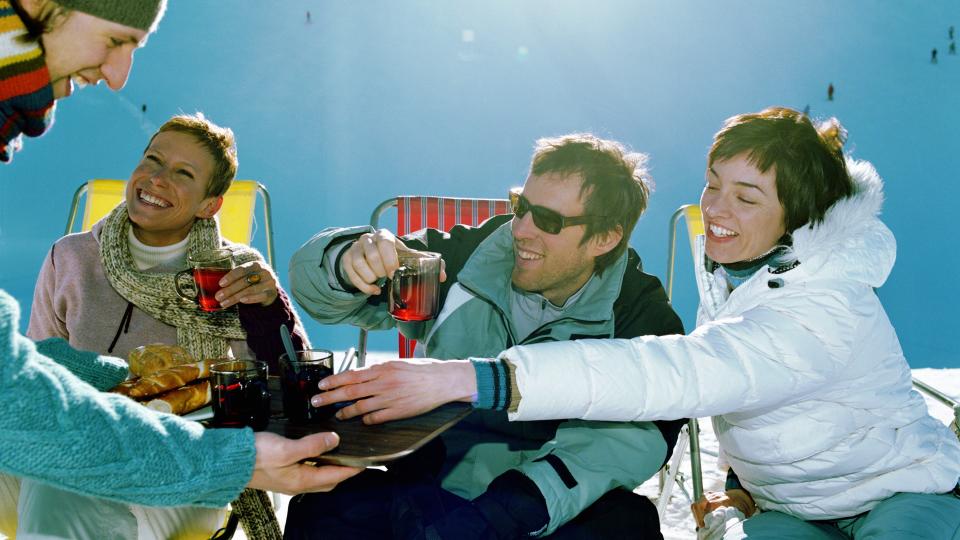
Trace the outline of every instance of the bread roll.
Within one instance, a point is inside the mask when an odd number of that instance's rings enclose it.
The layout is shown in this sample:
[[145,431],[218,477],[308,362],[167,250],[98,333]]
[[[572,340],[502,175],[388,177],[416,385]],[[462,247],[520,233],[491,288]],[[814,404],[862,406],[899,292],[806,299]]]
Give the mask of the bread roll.
[[176,366],[158,371],[144,376],[134,381],[126,390],[126,395],[135,399],[140,399],[166,392],[200,379],[209,377],[209,367],[219,360],[208,359],[198,363],[194,364]]
[[154,344],[149,344],[137,348],[131,351],[128,360],[130,370],[132,374],[138,377],[142,377],[160,370],[183,364],[193,364],[197,362],[186,350],[176,345]]
[[194,364],[176,366],[158,371],[140,378],[124,381],[110,391],[138,400],[142,400],[177,388],[197,380],[209,377],[211,366],[221,360],[210,359]]
[[188,385],[158,396],[145,404],[149,408],[158,411],[181,415],[191,412],[204,406],[211,402],[212,398],[210,382],[205,380],[198,383]]
[[127,395],[135,399],[140,399],[173,390],[198,379],[204,379],[210,376],[210,366],[215,362],[211,360],[205,360],[194,364],[186,364],[165,369],[141,377],[127,389]]
[[134,379],[132,380],[127,380],[120,383],[117,386],[110,390],[111,392],[120,394],[125,396],[130,397],[130,392],[133,387],[135,387],[139,379]]

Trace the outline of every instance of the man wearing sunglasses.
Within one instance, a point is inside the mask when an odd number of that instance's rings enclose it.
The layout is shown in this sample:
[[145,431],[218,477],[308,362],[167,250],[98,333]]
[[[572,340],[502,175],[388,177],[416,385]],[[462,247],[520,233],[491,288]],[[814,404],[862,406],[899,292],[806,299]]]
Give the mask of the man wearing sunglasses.
[[[386,230],[373,231],[370,227],[324,230],[297,251],[291,263],[291,291],[307,312],[322,323],[352,323],[373,330],[396,325],[387,312],[382,282],[398,268],[398,253],[410,250],[439,251],[445,263],[445,280],[441,286],[441,312],[435,320],[400,327],[406,336],[418,339],[418,351],[431,358],[495,357],[501,350],[520,343],[683,333],[682,327],[657,278],[642,272],[639,257],[626,244],[650,194],[643,155],[630,153],[620,144],[583,133],[538,140],[525,186],[509,192],[514,215],[494,217],[478,227],[456,227],[448,233],[427,229],[399,240]],[[422,450],[389,472],[369,471],[343,484],[332,494],[302,496],[290,504],[286,538],[309,538],[322,532],[330,537],[510,538],[533,534],[561,538],[660,538],[657,514],[651,502],[631,491],[657,471],[668,458],[683,421],[630,423],[568,421],[509,424],[506,415],[477,410],[442,436],[447,457],[433,469],[410,465],[431,460]],[[404,384],[404,399],[418,399],[402,362],[357,371],[356,397],[370,396],[341,410],[341,417],[362,415],[369,424],[389,419],[377,416],[378,403],[389,402],[391,385]],[[417,380],[423,395],[446,393],[442,378]]]

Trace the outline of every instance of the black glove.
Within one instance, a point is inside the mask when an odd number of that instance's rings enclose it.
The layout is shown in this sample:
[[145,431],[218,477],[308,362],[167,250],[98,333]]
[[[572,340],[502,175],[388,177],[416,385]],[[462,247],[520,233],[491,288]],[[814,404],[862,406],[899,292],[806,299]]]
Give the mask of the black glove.
[[444,490],[437,485],[408,486],[402,494],[397,494],[391,513],[396,538],[424,540],[447,539],[482,540],[502,540],[523,537],[540,530],[549,522],[549,516],[545,501],[537,486],[527,477],[518,471],[511,470],[496,478],[488,487],[486,492],[471,502]]

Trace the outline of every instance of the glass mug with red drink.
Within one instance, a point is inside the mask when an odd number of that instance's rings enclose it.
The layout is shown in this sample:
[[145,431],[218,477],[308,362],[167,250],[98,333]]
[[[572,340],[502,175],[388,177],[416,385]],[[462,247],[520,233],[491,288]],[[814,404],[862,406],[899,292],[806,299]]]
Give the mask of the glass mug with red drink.
[[319,393],[318,383],[324,378],[334,374],[334,357],[332,351],[320,349],[294,351],[295,357],[291,359],[287,353],[283,353],[279,358],[281,384],[283,396],[283,410],[286,418],[295,423],[308,423],[324,420],[332,416],[338,408],[332,405],[316,408],[310,402],[311,397]]
[[[208,312],[215,312],[224,309],[214,296],[221,288],[219,282],[224,275],[234,268],[233,252],[228,249],[212,249],[189,255],[188,262],[190,269],[178,272],[175,276],[175,285],[178,295],[185,299],[197,302],[202,310]],[[187,275],[191,275],[194,290],[192,293],[184,290],[182,282]]]
[[213,417],[211,424],[215,427],[227,427],[236,428],[248,426],[257,431],[266,428],[270,418],[270,395],[267,384],[267,363],[251,360],[228,360],[214,364],[210,369],[212,378],[212,403]]
[[399,266],[389,281],[388,290],[388,298],[389,312],[393,318],[399,321],[413,322],[430,320],[439,313],[439,278],[441,267],[441,258],[439,253],[416,251],[398,252]]

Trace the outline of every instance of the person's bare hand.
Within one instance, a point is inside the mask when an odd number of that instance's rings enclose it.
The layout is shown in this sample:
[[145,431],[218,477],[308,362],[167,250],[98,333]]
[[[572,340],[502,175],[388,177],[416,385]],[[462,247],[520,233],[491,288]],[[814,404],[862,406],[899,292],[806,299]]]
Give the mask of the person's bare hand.
[[724,492],[718,492],[710,491],[704,492],[703,496],[691,505],[691,510],[697,523],[697,527],[701,528],[705,527],[704,519],[706,515],[721,507],[734,507],[741,511],[747,519],[757,511],[757,507],[751,496],[746,490],[740,489],[731,489]]
[[267,307],[278,298],[278,285],[276,277],[270,269],[257,261],[251,261],[238,266],[223,276],[219,282],[222,288],[214,295],[223,308],[239,303],[250,304],[260,304]]
[[[398,253],[409,252],[415,252],[398,239],[388,229],[380,229],[374,233],[367,233],[362,235],[348,247],[340,258],[340,273],[356,288],[363,293],[369,295],[378,295],[381,291],[379,283],[382,279],[390,278],[399,267],[399,260]],[[446,273],[441,265],[440,281],[446,281]]]
[[392,420],[417,416],[449,402],[460,401],[471,402],[476,394],[476,373],[469,361],[463,360],[440,361],[427,359],[392,361],[358,370],[349,371],[323,379],[318,386],[325,391],[312,397],[312,404],[317,407],[339,402],[356,401],[353,405],[346,406],[337,413],[337,418],[346,419],[361,415],[365,424],[377,424]]
[[297,440],[290,439],[268,432],[257,432],[255,436],[256,457],[253,475],[247,487],[289,494],[330,491],[339,483],[361,472],[364,469],[329,465],[317,467],[298,463],[302,460],[315,457],[337,447],[340,438],[334,433],[319,433],[307,436]]

